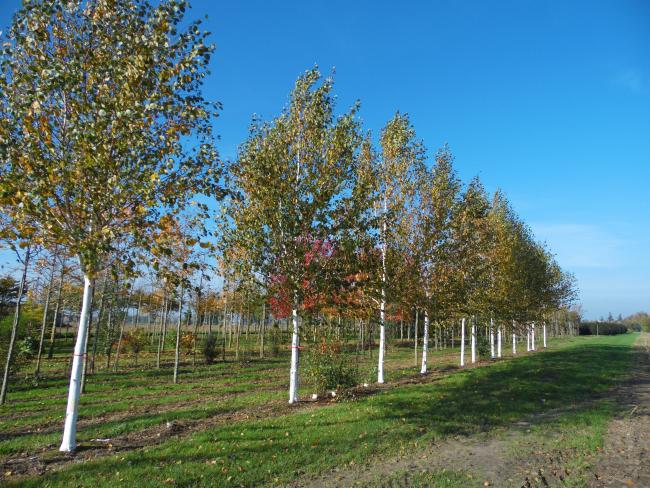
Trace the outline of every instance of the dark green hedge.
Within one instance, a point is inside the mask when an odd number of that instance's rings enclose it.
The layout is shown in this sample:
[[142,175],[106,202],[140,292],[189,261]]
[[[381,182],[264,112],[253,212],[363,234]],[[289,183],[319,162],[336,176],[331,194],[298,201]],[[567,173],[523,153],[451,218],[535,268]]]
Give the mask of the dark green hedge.
[[579,335],[613,335],[626,333],[629,329],[623,324],[619,323],[597,322],[581,322],[579,329]]

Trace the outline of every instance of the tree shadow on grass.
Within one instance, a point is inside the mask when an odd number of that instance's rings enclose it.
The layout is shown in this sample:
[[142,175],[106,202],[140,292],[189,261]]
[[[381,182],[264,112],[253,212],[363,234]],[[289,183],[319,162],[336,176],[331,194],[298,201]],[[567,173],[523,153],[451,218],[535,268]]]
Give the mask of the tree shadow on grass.
[[629,346],[586,344],[567,349],[526,356],[489,367],[470,370],[449,377],[437,384],[420,388],[415,391],[405,388],[389,398],[384,408],[384,415],[388,418],[405,418],[440,435],[469,434],[505,425],[542,411],[559,408],[576,408],[600,397],[612,384],[616,377],[626,370],[634,353]]

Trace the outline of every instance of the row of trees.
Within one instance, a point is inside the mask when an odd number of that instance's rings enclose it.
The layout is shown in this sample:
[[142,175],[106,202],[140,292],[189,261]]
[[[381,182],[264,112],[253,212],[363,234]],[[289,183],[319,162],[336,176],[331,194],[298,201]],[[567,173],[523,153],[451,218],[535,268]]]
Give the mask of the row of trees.
[[261,288],[263,295],[286,304],[293,321],[290,402],[297,401],[297,371],[299,348],[298,316],[317,313],[325,309],[341,314],[379,321],[378,383],[384,381],[385,323],[387,316],[410,316],[414,310],[425,316],[421,373],[426,373],[429,322],[476,316],[495,324],[515,323],[522,327],[567,306],[576,295],[572,277],[562,271],[548,250],[534,239],[528,227],[515,214],[501,191],[489,197],[477,177],[464,187],[453,169],[453,158],[447,146],[439,150],[431,163],[407,115],[398,113],[383,127],[376,147],[371,134],[363,132],[356,116],[357,106],[335,118],[331,79],[322,79],[317,70],[311,70],[299,78],[284,112],[272,121],[254,123],[236,161],[229,167],[232,180],[229,195],[224,204],[225,220],[219,233],[225,268],[230,281]]
[[[179,290],[171,288],[155,271],[131,280],[126,270],[113,267],[101,273],[97,280],[87,338],[87,350],[82,377],[82,389],[87,376],[99,371],[118,371],[121,357],[126,353],[133,353],[137,367],[138,353],[147,351],[144,367],[166,368],[169,363],[169,354],[178,351],[194,364],[203,352],[206,360],[223,359],[246,360],[267,354],[278,355],[289,329],[287,303],[264,295],[261,288],[210,285],[207,274],[195,273],[188,281],[180,307]],[[74,337],[75,327],[83,292],[83,277],[76,262],[63,256],[42,252],[36,259],[32,259],[26,286],[27,305],[21,309],[21,325],[17,332],[19,363],[24,366],[25,360],[35,359],[32,376],[36,385],[40,381],[42,360],[51,360],[55,351],[54,364],[70,366],[68,359],[61,363],[61,353],[65,353]],[[377,333],[377,320],[366,320],[366,314],[349,314],[339,307],[321,305],[302,312],[301,338],[309,350],[323,339],[345,345],[345,349],[372,353]],[[411,343],[415,348],[416,365],[423,326],[419,310],[399,310],[389,303],[386,327],[388,336],[404,345]],[[434,319],[429,342],[437,349],[458,346],[464,331],[455,317]],[[548,317],[552,333],[556,335],[566,332],[565,324],[578,322],[578,317],[561,311]],[[7,318],[0,317],[0,363],[4,362],[5,345],[8,340]],[[11,290],[17,290],[20,284],[8,275],[3,280]],[[480,327],[486,323],[475,316],[472,322]],[[172,363],[177,371],[177,355]]]
[[[315,68],[298,79],[286,109],[270,122],[255,120],[235,162],[224,164],[218,157],[211,128],[220,106],[203,98],[202,90],[213,48],[199,22],[185,23],[186,0],[166,0],[153,5],[145,0],[76,0],[65,2],[49,0],[27,3],[16,16],[3,41],[0,57],[0,213],[2,238],[22,257],[23,270],[5,368],[4,397],[30,260],[42,248],[54,256],[75,256],[83,284],[61,451],[75,450],[77,410],[88,351],[90,322],[103,323],[103,302],[94,308],[93,297],[98,280],[104,288],[110,269],[133,289],[136,277],[150,268],[161,289],[164,315],[177,309],[175,380],[177,376],[182,311],[191,306],[198,326],[205,317],[201,310],[202,291],[211,272],[208,263],[216,256],[227,289],[259,298],[276,318],[288,315],[292,325],[289,402],[297,401],[301,316],[335,316],[379,324],[378,382],[384,382],[387,319],[424,316],[421,373],[426,373],[430,323],[474,318],[495,328],[526,327],[566,306],[574,296],[573,282],[515,214],[501,191],[489,197],[477,178],[463,186],[455,173],[450,149],[441,148],[431,162],[407,115],[396,113],[376,139],[362,129],[357,106],[336,116],[330,77],[324,80]],[[182,300],[191,289],[192,305]]]

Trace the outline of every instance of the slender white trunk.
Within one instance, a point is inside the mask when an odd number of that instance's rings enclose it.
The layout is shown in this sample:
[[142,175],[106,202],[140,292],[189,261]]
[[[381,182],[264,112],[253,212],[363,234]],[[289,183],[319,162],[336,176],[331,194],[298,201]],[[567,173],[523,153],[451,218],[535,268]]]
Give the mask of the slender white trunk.
[[471,329],[471,360],[472,364],[476,363],[476,327],[475,323],[473,323]]
[[500,358],[502,357],[502,338],[501,327],[500,325],[497,329],[497,357]]
[[384,313],[384,303],[382,300],[381,306],[381,310],[380,314],[381,318],[380,329],[380,339],[378,359],[378,383],[384,383],[384,364],[385,342],[385,336]]
[[419,311],[416,307],[415,323],[414,332],[414,350],[415,362],[414,364],[417,368],[418,360],[418,327]]
[[422,351],[421,374],[426,374],[427,370],[427,357],[429,333],[429,321],[428,312],[429,311],[425,310],[424,319],[423,340]]
[[290,376],[289,399],[290,404],[294,403],[298,401],[298,372],[299,350],[299,330],[297,308],[293,308],[292,313],[293,332],[292,337],[291,355]]
[[[182,319],[183,297],[184,290],[182,284],[180,287],[178,314],[176,333],[175,356],[174,363],[173,378],[173,382],[176,383],[178,382],[179,369],[180,353],[180,342]],[[123,329],[123,322],[122,327]],[[117,363],[117,357],[116,360]]]
[[464,359],[465,349],[465,318],[461,318],[461,330],[460,357],[460,367],[464,367],[465,363]]
[[546,348],[547,348],[547,335],[546,328],[546,324],[544,321],[543,326],[543,347]]
[[516,355],[516,335],[514,332],[512,335],[512,349],[513,355]]
[[384,210],[384,216],[382,224],[382,228],[383,240],[381,248],[382,268],[382,283],[381,292],[380,315],[380,338],[378,360],[378,383],[384,383],[384,366],[385,344],[385,315],[386,293],[386,246],[386,221],[387,203],[385,195],[383,204]]
[[[263,302],[262,312],[262,316],[260,326],[260,344],[259,357],[262,358],[264,357],[264,337],[266,325],[266,302]],[[340,315],[339,317],[339,331],[340,329]]]
[[494,334],[493,323],[493,319],[490,319],[489,335],[491,352],[491,358],[494,359],[495,357],[495,347]]
[[535,324],[533,321],[531,331],[531,351],[535,351]]
[[83,364],[83,358],[86,353],[85,349],[86,343],[86,337],[88,330],[88,325],[91,309],[92,294],[93,282],[89,276],[84,275],[84,288],[82,306],[79,325],[72,364],[67,406],[62,443],[60,447],[60,451],[65,452],[70,452],[76,450],[76,428]]

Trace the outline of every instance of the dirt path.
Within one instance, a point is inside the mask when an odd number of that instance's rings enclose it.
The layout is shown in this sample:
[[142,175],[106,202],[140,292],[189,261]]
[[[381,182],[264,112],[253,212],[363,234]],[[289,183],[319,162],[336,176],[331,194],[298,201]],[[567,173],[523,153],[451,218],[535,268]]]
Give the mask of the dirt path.
[[[554,486],[565,486],[564,480],[571,474],[569,468],[574,452],[538,452],[527,435],[531,426],[568,412],[568,410],[556,410],[522,420],[506,431],[501,430],[469,437],[458,437],[444,440],[399,456],[379,460],[375,459],[361,466],[347,466],[324,473],[317,477],[297,480],[291,487],[329,488],[359,486],[406,487],[418,484],[420,473],[435,470],[452,469],[470,473],[467,486],[484,486],[526,488]],[[583,473],[588,479],[585,483],[591,487],[639,487],[650,488],[650,334],[644,334],[639,337],[634,366],[629,377],[606,396],[615,398],[620,405],[621,415],[611,422],[605,439],[603,451]]]
[[622,385],[617,393],[623,414],[610,423],[605,439],[603,452],[597,461],[594,469],[595,479],[590,486],[595,487],[650,487],[650,334],[643,334],[637,344],[641,349],[635,371],[631,378]]
[[314,478],[304,479],[291,484],[291,488],[325,488],[362,486],[407,487],[412,485],[412,480],[420,473],[436,469],[460,468],[471,472],[475,481],[472,486],[486,482],[493,486],[503,486],[502,474],[514,470],[513,462],[506,454],[511,439],[490,439],[484,436],[478,436],[471,438],[456,438],[437,443],[425,448],[420,448],[416,453],[409,453],[380,461],[376,460],[364,466],[338,468]]

